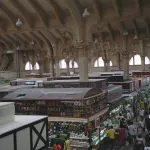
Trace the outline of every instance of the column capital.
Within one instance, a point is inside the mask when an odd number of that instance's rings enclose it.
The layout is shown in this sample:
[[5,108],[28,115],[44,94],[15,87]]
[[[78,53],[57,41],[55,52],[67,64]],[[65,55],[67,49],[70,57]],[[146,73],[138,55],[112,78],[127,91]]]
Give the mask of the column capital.
[[121,51],[121,55],[124,57],[128,57],[129,56],[129,52],[127,51]]

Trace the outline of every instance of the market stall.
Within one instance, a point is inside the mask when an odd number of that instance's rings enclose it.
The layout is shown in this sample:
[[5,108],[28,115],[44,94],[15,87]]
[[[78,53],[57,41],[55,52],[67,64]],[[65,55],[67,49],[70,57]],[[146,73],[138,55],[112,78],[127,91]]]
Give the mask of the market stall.
[[[38,115],[36,114],[49,115],[48,120],[50,124],[49,128],[53,130],[51,136],[60,139],[56,135],[60,134],[59,137],[66,133],[70,133],[70,139],[72,142],[73,148],[75,145],[79,146],[79,144],[74,144],[81,142],[80,144],[84,148],[88,148],[88,138],[92,140],[93,145],[98,145],[100,141],[99,136],[99,126],[98,122],[100,121],[100,117],[108,112],[107,102],[107,98],[105,92],[99,89],[91,88],[54,88],[50,89],[46,88],[34,88],[30,89],[23,89],[15,91],[11,93],[4,97],[1,101],[11,101],[15,102],[16,108],[16,114],[33,114]],[[51,127],[55,125],[55,128]]]

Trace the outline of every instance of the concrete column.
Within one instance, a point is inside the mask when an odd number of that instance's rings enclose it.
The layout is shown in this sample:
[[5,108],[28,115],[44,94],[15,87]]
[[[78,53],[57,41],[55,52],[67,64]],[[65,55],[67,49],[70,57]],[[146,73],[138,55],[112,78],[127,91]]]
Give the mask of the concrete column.
[[73,59],[72,61],[72,70],[73,74],[75,74],[74,61]]
[[60,74],[60,69],[59,62],[58,60],[55,64],[55,68],[56,76],[57,78]]
[[50,61],[47,57],[45,58],[44,59],[44,65],[43,68],[44,66],[44,71],[45,73],[49,73],[50,71]]
[[124,73],[124,79],[127,80],[129,79],[129,52],[130,50],[128,48],[128,39],[129,41],[128,36],[123,36],[123,46],[122,59],[121,57],[122,61],[123,65],[122,63],[123,67]]
[[69,61],[71,60],[65,60],[67,68],[67,76],[71,75],[70,74]]
[[110,70],[110,61],[106,59],[102,59],[104,60],[104,71],[107,72]]
[[111,71],[110,62],[110,60],[107,60],[107,71]]
[[121,69],[121,56],[119,51],[118,56],[118,67],[120,71]]
[[107,66],[107,62],[108,61],[104,60],[104,71],[107,72],[108,70]]
[[124,53],[123,56],[122,60],[123,58],[123,65],[124,75],[124,79],[127,80],[129,79],[129,54],[128,53]]
[[39,72],[40,76],[42,76],[44,72],[44,63],[41,59],[39,62],[40,70],[39,68]]
[[86,81],[84,82],[88,81],[88,57],[86,56],[80,56],[79,59],[79,69],[80,81]]
[[143,54],[141,57],[141,61],[142,69],[141,67],[142,71],[145,71],[145,56]]
[[140,40],[139,43],[141,54],[141,59],[142,71],[145,71],[145,51],[144,47],[143,40]]
[[16,73],[17,71],[17,52],[15,51],[13,55],[13,67],[14,65],[13,69]]

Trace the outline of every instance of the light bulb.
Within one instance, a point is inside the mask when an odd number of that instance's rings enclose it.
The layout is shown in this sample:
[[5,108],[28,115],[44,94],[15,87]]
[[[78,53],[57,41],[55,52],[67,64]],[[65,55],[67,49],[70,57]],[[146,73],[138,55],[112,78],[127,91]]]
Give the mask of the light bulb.
[[23,23],[20,18],[18,18],[16,23],[16,27],[21,27]]
[[87,8],[85,8],[83,13],[82,16],[84,18],[85,18],[87,17],[91,14],[89,13]]
[[137,35],[134,35],[134,38],[135,40],[139,38],[138,37]]

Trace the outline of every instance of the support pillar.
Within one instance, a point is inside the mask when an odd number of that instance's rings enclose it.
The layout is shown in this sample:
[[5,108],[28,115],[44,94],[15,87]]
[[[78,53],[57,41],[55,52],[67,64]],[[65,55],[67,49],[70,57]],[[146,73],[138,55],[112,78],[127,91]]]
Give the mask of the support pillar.
[[145,71],[145,50],[143,44],[143,40],[141,40],[139,41],[141,53],[141,66],[142,66],[141,70],[144,71]]
[[104,71],[107,72],[108,72],[108,64],[109,66],[108,54],[107,50],[104,50],[104,60],[103,58],[104,62]]
[[44,58],[44,67],[43,65],[44,69],[44,73],[49,73],[50,71],[50,62],[48,58]]
[[145,71],[145,56],[143,54],[141,57],[141,63],[142,69],[141,67],[142,71]]
[[40,60],[39,63],[40,68],[39,71],[40,76],[42,76],[44,72],[44,64],[42,60]]
[[71,75],[70,74],[69,61],[70,60],[65,60],[67,69],[67,76]]
[[60,69],[59,62],[58,60],[55,64],[55,68],[56,76],[57,78],[60,74]]
[[121,60],[120,51],[118,54],[118,67],[120,71],[121,69]]
[[86,56],[79,56],[79,70],[80,80],[81,82],[85,82],[88,81],[88,57]]
[[107,72],[108,71],[107,64],[107,60],[104,60],[104,71]]
[[124,79],[127,80],[129,79],[129,54],[128,53],[124,53],[123,56],[123,65],[124,75]]
[[74,58],[72,61],[72,70],[73,74],[75,74],[75,70],[74,63]]
[[126,80],[130,79],[129,78],[129,52],[127,44],[128,44],[128,36],[123,36],[123,50],[122,55],[123,59],[122,57],[123,62],[122,60],[123,64],[124,76],[125,81]]
[[25,66],[25,62],[23,60],[23,52],[22,54],[20,50],[16,50],[14,56],[14,67],[16,67],[15,72],[16,70],[17,76],[17,78],[24,77]]

